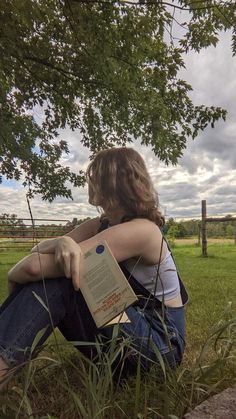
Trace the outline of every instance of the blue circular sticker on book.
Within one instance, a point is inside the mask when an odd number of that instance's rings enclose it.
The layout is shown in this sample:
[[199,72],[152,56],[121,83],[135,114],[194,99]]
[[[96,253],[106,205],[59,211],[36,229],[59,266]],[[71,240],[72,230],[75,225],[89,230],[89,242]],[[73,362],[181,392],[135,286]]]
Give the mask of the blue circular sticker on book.
[[103,253],[105,249],[104,245],[98,245],[96,248],[96,253],[99,254]]

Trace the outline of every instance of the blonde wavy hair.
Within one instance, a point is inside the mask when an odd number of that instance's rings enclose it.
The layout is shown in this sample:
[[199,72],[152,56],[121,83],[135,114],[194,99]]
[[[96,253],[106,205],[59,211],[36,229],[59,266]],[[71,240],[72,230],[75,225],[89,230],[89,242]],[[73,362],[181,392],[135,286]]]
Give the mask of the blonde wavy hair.
[[146,218],[154,222],[160,226],[164,224],[164,219],[159,209],[159,201],[146,167],[145,162],[138,152],[131,148],[122,147],[103,150],[97,153],[92,161],[89,165],[86,173],[90,191],[90,204],[102,207],[105,212],[117,207],[121,207],[125,213],[125,217],[123,217],[123,221],[127,221],[136,218]]

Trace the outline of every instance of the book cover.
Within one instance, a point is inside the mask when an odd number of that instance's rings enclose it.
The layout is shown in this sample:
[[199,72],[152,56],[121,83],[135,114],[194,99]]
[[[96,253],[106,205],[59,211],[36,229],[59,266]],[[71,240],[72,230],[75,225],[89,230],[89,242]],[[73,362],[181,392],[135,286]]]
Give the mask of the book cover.
[[108,324],[129,321],[124,311],[130,305],[137,301],[137,297],[114,257],[106,242],[97,245],[82,255],[81,259],[80,276],[80,289],[87,304],[93,318],[98,328],[100,328]]

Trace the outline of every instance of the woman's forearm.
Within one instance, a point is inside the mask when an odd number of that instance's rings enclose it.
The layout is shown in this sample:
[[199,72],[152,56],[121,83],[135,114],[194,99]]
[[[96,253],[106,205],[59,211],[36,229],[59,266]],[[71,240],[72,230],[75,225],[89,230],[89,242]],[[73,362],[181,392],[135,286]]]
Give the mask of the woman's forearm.
[[25,284],[23,283],[38,281],[44,278],[54,278],[65,274],[62,270],[55,262],[54,254],[39,254],[35,252],[27,256],[18,262],[8,273],[8,278],[9,282]]
[[29,282],[36,276],[34,271],[33,268],[36,267],[37,261],[37,255],[35,252],[34,254],[26,256],[26,257],[22,259],[15,265],[14,265],[8,273],[8,280],[12,282],[16,282],[20,283]]

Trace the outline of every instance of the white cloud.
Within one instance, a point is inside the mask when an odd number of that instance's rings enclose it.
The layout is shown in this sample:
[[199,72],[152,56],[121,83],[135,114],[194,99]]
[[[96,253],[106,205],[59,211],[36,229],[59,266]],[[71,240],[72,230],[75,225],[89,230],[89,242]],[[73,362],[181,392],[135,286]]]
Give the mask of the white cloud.
[[[72,221],[73,218],[83,219],[89,216],[93,217],[97,215],[96,208],[92,207],[88,202],[86,189],[78,188],[75,192],[73,201],[62,198],[58,198],[51,204],[41,200],[38,195],[34,199],[30,200],[30,204],[33,216],[36,219],[49,218],[55,220],[63,220]],[[19,186],[19,189],[13,191],[13,189],[1,184],[0,193],[0,214],[6,213],[11,214],[16,214],[21,218],[30,218],[30,215],[27,203],[26,194],[26,190],[22,187]]]

